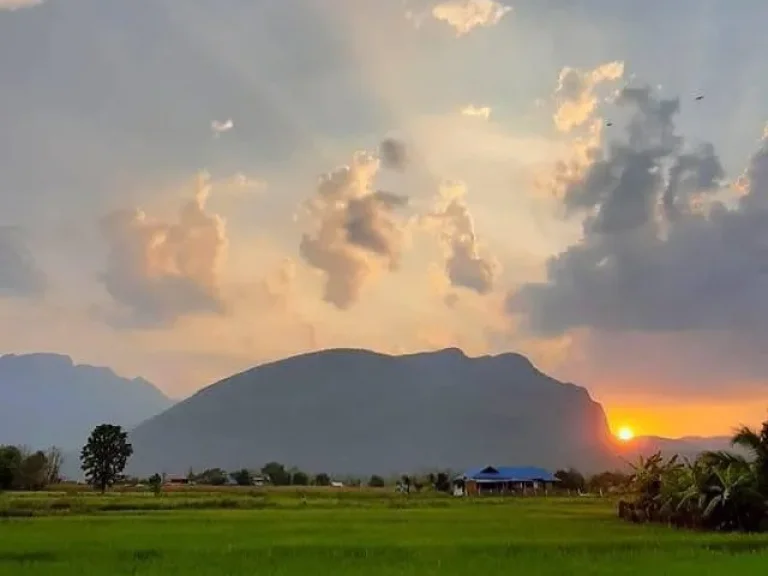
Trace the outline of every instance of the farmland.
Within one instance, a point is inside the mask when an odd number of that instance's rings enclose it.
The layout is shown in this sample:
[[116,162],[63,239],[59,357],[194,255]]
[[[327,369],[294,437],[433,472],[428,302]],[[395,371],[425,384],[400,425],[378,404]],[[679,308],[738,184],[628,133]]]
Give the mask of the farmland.
[[617,520],[613,500],[596,498],[559,498],[457,499],[432,493],[405,495],[386,490],[276,489],[226,489],[216,490],[175,490],[157,497],[147,493],[113,493],[103,496],[88,492],[68,491],[0,495],[0,574],[29,575],[134,574],[138,575],[329,574],[464,574],[493,570],[524,571],[531,574],[727,574],[762,574],[768,562],[768,537],[689,532],[656,525],[637,525]]

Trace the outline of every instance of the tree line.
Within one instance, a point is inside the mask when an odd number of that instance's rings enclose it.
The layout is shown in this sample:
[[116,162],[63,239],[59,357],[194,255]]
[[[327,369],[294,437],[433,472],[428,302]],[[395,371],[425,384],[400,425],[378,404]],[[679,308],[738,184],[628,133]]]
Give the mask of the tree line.
[[50,485],[59,483],[61,479],[60,474],[63,459],[61,450],[55,447],[45,451],[30,451],[23,447],[11,446],[0,446],[0,490],[40,490]]
[[659,453],[639,460],[633,467],[630,483],[633,499],[619,502],[618,512],[620,517],[636,523],[653,522],[666,523],[673,526],[704,530],[753,532],[768,531],[768,420],[757,430],[742,426],[732,437],[732,444],[747,449],[750,458],[728,451],[706,452],[693,460],[682,459],[676,456],[665,458]]
[[[128,434],[119,425],[103,424],[94,428],[80,454],[81,467],[87,483],[102,493],[115,484],[145,484],[158,494],[167,480],[166,476],[157,473],[146,479],[127,478],[123,473],[128,460],[133,455],[133,448],[128,439]],[[47,452],[30,452],[14,446],[0,446],[0,490],[41,490],[48,486],[61,482],[60,474],[63,458],[60,449],[53,448]],[[328,473],[310,474],[296,468],[288,468],[279,462],[269,462],[255,472],[245,468],[230,472],[216,467],[197,473],[190,469],[186,477],[187,482],[201,485],[220,486],[231,484],[242,486],[252,486],[262,482],[275,486],[330,486],[334,483]],[[420,477],[404,475],[394,482],[403,492],[420,491],[426,486],[445,492],[450,490],[450,472],[439,472]],[[350,486],[384,487],[389,484],[382,476],[372,475],[365,481],[359,478],[345,478],[343,484]]]

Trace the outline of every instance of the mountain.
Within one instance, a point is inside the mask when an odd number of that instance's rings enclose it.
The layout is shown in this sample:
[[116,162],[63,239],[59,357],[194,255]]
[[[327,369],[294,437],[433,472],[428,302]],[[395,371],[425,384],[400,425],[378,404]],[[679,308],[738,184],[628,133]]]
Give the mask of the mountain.
[[730,437],[725,436],[703,437],[693,436],[672,439],[654,436],[642,436],[634,439],[621,448],[622,456],[627,459],[636,460],[639,455],[647,456],[660,451],[665,457],[677,454],[683,457],[691,459],[706,451],[729,451],[738,453],[747,454],[744,450],[731,445]]
[[585,388],[556,381],[537,370],[525,357],[515,354],[469,358],[456,349],[394,357],[363,350],[338,349],[306,354],[253,368],[212,385],[140,425],[129,434],[135,450],[127,471],[141,476],[156,472],[183,473],[188,469],[255,467],[274,460],[310,471],[343,474],[397,473],[448,467],[455,469],[488,464],[540,466],[550,468],[573,465],[583,470],[597,470],[616,464],[611,452],[612,439],[602,407],[591,399]]
[[74,364],[70,357],[56,354],[0,355],[0,444],[14,444],[43,449],[54,445],[67,450],[77,450],[82,446],[94,426],[105,422],[118,424],[130,428],[170,407],[174,403],[150,383],[140,378],[132,380],[120,377],[108,368]]

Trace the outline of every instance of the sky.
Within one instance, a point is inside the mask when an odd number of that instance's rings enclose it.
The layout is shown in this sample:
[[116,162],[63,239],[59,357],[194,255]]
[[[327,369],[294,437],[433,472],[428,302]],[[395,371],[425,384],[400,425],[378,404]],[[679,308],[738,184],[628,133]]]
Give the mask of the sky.
[[0,0],[0,352],[48,351],[69,354],[78,362],[109,366],[125,376],[144,376],[176,399],[254,364],[327,347],[362,347],[395,354],[457,346],[471,355],[521,352],[556,378],[584,385],[604,405],[612,427],[668,436],[726,434],[739,423],[756,424],[765,416],[768,367],[768,82],[761,66],[768,51],[766,2],[710,0],[280,0]]

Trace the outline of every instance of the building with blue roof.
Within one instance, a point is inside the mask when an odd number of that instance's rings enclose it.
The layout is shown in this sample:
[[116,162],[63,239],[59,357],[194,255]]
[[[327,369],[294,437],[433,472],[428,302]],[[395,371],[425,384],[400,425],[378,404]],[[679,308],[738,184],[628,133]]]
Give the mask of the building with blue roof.
[[530,467],[501,467],[488,466],[481,468],[470,469],[454,479],[454,493],[463,495],[488,494],[507,494],[537,492],[541,490],[545,491],[558,481],[552,473],[542,468]]

